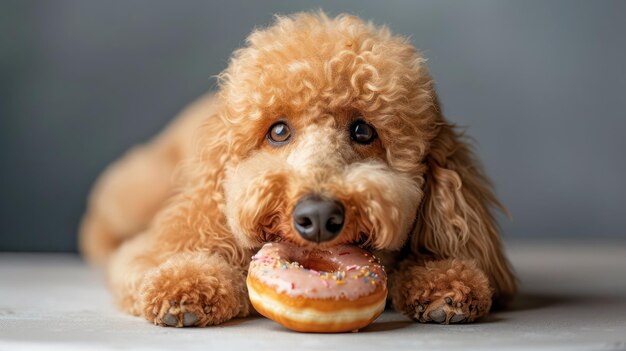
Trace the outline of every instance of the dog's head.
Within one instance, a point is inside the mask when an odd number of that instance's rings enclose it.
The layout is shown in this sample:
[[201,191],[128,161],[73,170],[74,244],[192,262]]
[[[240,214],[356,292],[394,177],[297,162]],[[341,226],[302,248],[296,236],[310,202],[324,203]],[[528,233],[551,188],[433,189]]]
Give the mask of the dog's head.
[[[246,47],[236,51],[227,70],[220,77],[220,116],[224,126],[221,137],[228,150],[222,157],[225,168],[222,182],[225,196],[224,210],[230,230],[244,247],[255,248],[268,241],[286,240],[302,245],[333,245],[343,243],[355,243],[377,249],[396,249],[402,246],[411,231],[425,227],[416,222],[429,222],[429,231],[440,230],[462,234],[464,222],[481,213],[458,212],[459,205],[469,206],[458,201],[460,182],[457,172],[439,167],[458,145],[441,116],[433,86],[422,57],[405,38],[394,36],[384,27],[377,27],[351,16],[327,17],[323,14],[298,14],[290,17],[278,17],[274,26],[253,32],[248,39]],[[428,211],[448,215],[450,222],[427,217]],[[430,199],[430,207],[424,206],[425,198]]]

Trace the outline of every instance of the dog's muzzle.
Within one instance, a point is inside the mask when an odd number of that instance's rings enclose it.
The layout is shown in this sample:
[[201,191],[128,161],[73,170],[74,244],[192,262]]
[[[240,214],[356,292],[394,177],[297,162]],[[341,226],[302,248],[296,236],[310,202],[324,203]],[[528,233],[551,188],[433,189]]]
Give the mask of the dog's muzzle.
[[308,241],[319,243],[332,240],[340,234],[343,228],[345,218],[343,205],[339,202],[333,199],[326,199],[316,195],[309,195],[302,198],[296,205],[293,212],[293,220],[295,228],[302,238]]

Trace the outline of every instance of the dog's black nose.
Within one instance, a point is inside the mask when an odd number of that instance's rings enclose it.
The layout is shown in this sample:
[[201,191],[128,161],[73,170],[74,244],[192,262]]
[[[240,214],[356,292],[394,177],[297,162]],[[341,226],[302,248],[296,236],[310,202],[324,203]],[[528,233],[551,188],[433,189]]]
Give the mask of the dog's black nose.
[[313,194],[313,196],[308,196],[300,200],[296,205],[293,212],[293,219],[295,228],[301,237],[309,241],[320,243],[334,239],[342,230],[344,223],[344,208],[338,201],[322,198]]

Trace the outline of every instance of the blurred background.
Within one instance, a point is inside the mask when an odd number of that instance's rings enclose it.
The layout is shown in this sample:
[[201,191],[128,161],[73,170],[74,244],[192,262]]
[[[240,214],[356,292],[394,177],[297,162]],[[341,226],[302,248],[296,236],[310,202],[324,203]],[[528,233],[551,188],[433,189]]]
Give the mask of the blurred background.
[[246,36],[253,28],[270,25],[274,13],[286,14],[300,10],[323,9],[332,15],[348,12],[390,27],[395,33],[407,36],[425,54],[448,119],[467,128],[503,203],[510,209],[512,220],[500,218],[505,240],[552,239],[609,240],[626,239],[625,189],[622,178],[626,173],[626,20],[626,1],[323,1],[319,2],[230,0],[226,2],[139,0],[97,1],[0,1],[0,251],[76,251],[76,230],[90,187],[103,168],[131,146],[148,140],[188,103],[217,84],[211,77],[225,68],[232,51],[244,44]]

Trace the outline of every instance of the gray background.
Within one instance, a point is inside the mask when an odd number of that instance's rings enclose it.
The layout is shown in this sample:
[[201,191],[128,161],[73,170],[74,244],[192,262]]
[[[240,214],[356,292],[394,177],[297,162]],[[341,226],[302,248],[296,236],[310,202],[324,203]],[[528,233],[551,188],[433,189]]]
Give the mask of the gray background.
[[477,141],[477,150],[497,188],[498,194],[513,214],[513,221],[501,221],[507,239],[544,238],[625,239],[624,186],[626,138],[626,66],[626,2],[592,1],[380,1],[329,1],[310,3],[291,1],[110,1],[0,1],[0,251],[75,251],[76,229],[90,185],[101,170],[133,144],[147,140],[191,100],[216,85],[211,77],[225,68],[231,51],[242,45],[251,28],[271,23],[272,14],[322,8],[331,14],[346,11],[388,26],[398,34],[407,35],[427,56],[448,118],[464,126]]

